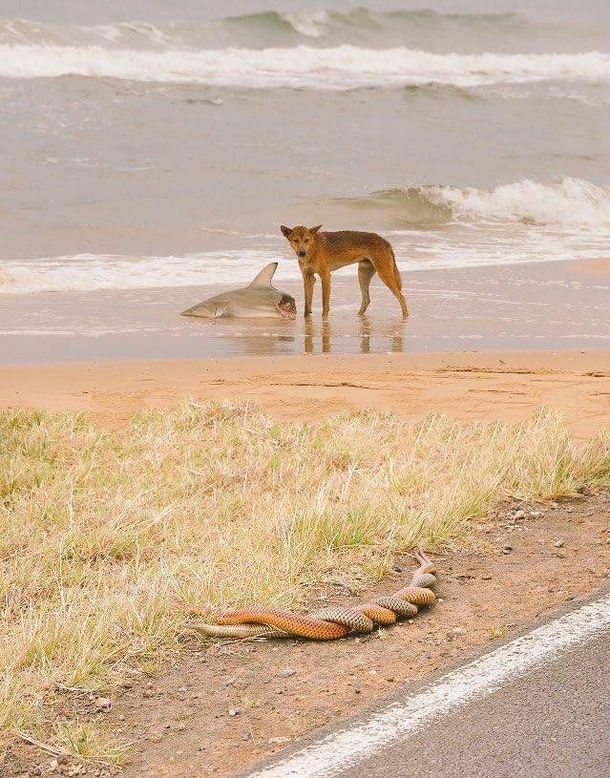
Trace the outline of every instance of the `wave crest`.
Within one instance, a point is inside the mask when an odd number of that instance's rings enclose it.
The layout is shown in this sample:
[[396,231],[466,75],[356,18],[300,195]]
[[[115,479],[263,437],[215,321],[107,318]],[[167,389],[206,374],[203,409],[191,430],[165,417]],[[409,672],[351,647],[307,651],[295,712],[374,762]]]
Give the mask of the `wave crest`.
[[326,10],[281,12],[277,11],[266,11],[233,17],[229,17],[228,21],[247,27],[259,29],[266,27],[270,30],[282,30],[310,38],[320,38],[332,35],[337,37],[356,34],[362,34],[368,31],[378,34],[391,30],[395,33],[401,29],[414,31],[421,30],[436,30],[442,27],[472,28],[479,26],[487,30],[491,26],[504,27],[509,26],[514,27],[520,24],[516,13],[508,12],[471,14],[445,13],[431,9],[409,10],[376,11],[363,7],[343,11],[330,11]]
[[308,37],[317,38],[321,37],[328,32],[329,14],[325,11],[312,12],[314,13],[298,12],[288,12],[281,15],[290,25],[294,31],[301,35]]
[[337,14],[322,10],[310,12],[298,11],[287,12],[267,11],[226,18],[228,24],[237,25],[245,29],[260,30],[265,30],[291,33],[314,39],[320,38],[328,34],[330,21],[336,18]]
[[0,44],[23,45],[72,46],[100,44],[107,44],[163,47],[180,46],[184,41],[171,30],[165,31],[152,24],[136,20],[90,26],[72,25],[46,24],[19,18],[7,20],[0,20]]
[[565,178],[557,185],[546,185],[527,179],[512,184],[500,186],[489,192],[473,189],[460,190],[446,189],[439,193],[442,202],[450,204],[455,215],[461,218],[505,219],[537,224],[610,228],[610,190],[581,179]]
[[470,187],[464,188],[430,185],[412,186],[379,191],[366,198],[355,198],[343,201],[358,207],[374,206],[398,210],[403,222],[421,224],[455,220],[466,222],[499,221],[538,225],[558,225],[571,228],[587,227],[605,229],[610,228],[610,188],[597,186],[589,181],[566,177],[558,184],[545,184],[526,179],[487,190]]
[[499,186],[490,190],[471,187],[464,188],[436,185],[407,186],[376,191],[367,197],[343,198],[336,201],[356,208],[369,210],[382,209],[395,214],[396,225],[430,225],[451,221],[472,222],[516,222],[535,225],[554,225],[572,228],[585,227],[610,229],[610,190],[582,179],[564,178],[559,184],[544,184],[527,179]]
[[424,9],[413,11],[376,11],[361,7],[344,11],[329,10],[289,11],[284,12],[272,10],[222,18],[204,20],[194,23],[168,22],[159,26],[142,20],[125,21],[87,26],[74,24],[46,23],[20,18],[0,20],[0,43],[17,44],[82,45],[102,44],[155,48],[216,46],[247,43],[254,48],[267,45],[290,45],[303,38],[332,44],[369,42],[376,47],[417,40],[422,34],[429,36],[463,34],[463,30],[487,36],[495,30],[507,35],[521,30],[525,21],[510,13],[456,14]]

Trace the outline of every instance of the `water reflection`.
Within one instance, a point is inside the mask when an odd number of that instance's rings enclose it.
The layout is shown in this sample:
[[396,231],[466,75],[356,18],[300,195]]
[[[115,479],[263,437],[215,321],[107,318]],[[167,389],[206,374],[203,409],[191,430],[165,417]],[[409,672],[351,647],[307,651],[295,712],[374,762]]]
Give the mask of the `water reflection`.
[[184,333],[196,339],[198,350],[201,356],[276,356],[294,354],[343,354],[404,353],[414,333],[412,327],[417,325],[417,321],[403,320],[393,312],[373,311],[372,315],[357,316],[353,308],[345,306],[333,311],[328,319],[322,319],[318,312],[307,318],[300,316],[295,321],[268,319],[199,319],[191,317],[176,317],[174,311],[168,311],[165,334],[179,334]]
[[300,341],[295,322],[279,320],[254,319],[250,320],[228,319],[208,319],[192,317],[182,317],[180,324],[182,331],[195,338],[200,355],[217,357],[228,356],[278,356],[299,353]]
[[336,321],[319,319],[312,317],[303,320],[303,335],[304,353],[310,354],[321,353],[359,353],[364,354],[378,352],[386,352],[399,353],[404,351],[404,342],[408,321],[398,320],[391,322],[372,322],[368,316],[362,316],[352,321],[352,327],[348,326],[345,320]]

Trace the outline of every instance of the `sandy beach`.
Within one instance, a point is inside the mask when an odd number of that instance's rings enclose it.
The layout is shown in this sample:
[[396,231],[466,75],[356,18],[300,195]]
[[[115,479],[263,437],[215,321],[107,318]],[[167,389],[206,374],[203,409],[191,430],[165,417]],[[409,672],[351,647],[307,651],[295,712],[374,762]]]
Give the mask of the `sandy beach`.
[[[317,306],[311,319],[234,321],[192,319],[177,315],[185,306],[217,290],[208,287],[81,294],[49,293],[3,299],[2,320],[19,320],[19,328],[4,330],[0,355],[0,406],[89,410],[100,424],[111,427],[128,421],[134,413],[149,407],[173,407],[184,399],[252,401],[279,419],[306,420],[362,408],[394,411],[406,418],[423,418],[431,413],[445,413],[457,419],[520,420],[546,404],[562,410],[574,435],[584,439],[610,423],[610,287],[607,258],[574,263],[557,262],[413,272],[404,281],[412,316],[402,322],[391,294],[377,281],[373,285],[370,315],[358,318],[353,311],[359,295],[355,278],[337,277],[329,322],[322,321]],[[288,282],[284,286],[300,300],[300,283]]]
[[458,420],[522,420],[542,406],[550,405],[563,412],[568,426],[576,437],[584,440],[610,424],[610,351],[530,352],[473,352],[431,355],[367,355],[278,357],[208,360],[131,361],[21,366],[0,366],[0,408],[26,407],[90,411],[102,426],[113,427],[128,422],[133,414],[150,407],[172,408],[187,397],[202,403],[214,400],[251,401],[279,419],[312,420],[346,411],[366,408],[395,412],[407,419],[422,419],[432,413],[445,413]]

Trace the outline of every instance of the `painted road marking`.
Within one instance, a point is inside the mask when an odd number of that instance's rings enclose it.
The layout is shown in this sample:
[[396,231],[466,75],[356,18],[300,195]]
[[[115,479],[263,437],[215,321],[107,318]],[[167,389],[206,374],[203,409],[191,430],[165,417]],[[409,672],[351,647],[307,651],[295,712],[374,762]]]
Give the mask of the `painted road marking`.
[[456,670],[445,675],[418,693],[391,704],[355,724],[352,728],[338,731],[300,750],[278,763],[250,774],[247,778],[326,778],[357,764],[389,744],[413,734],[434,719],[491,694],[514,679],[584,643],[610,627],[610,593],[528,633]]

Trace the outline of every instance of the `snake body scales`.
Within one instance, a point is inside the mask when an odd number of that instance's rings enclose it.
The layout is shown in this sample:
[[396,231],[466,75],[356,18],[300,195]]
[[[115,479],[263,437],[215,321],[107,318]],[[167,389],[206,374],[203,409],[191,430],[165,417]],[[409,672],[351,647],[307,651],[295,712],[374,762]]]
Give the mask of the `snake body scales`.
[[[417,547],[415,556],[420,565],[414,574],[410,584],[391,595],[379,597],[355,607],[327,607],[305,616],[276,608],[257,606],[231,611],[218,618],[216,624],[200,623],[191,624],[191,628],[209,637],[242,639],[255,637],[282,638],[296,637],[314,640],[331,640],[341,638],[348,634],[369,633],[377,626],[388,626],[395,623],[399,618],[411,618],[417,614],[419,606],[431,604],[436,598],[432,588],[437,584],[434,563]],[[184,609],[201,612],[185,604]]]

